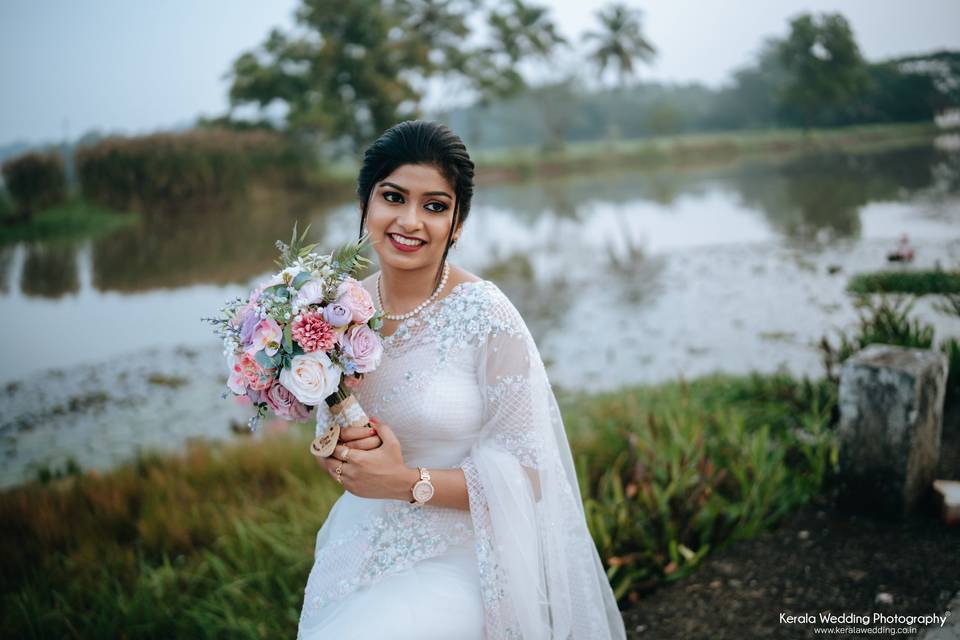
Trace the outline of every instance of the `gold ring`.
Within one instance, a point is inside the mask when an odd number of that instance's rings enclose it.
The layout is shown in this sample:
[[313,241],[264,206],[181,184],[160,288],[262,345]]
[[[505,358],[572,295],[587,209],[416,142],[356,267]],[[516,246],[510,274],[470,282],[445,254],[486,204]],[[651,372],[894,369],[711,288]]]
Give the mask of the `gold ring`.
[[336,475],[336,479],[338,482],[342,484],[341,474],[342,472],[342,462],[335,470]]
[[349,447],[345,446],[344,445],[343,459],[342,457],[343,462],[346,462],[348,458],[350,451]]

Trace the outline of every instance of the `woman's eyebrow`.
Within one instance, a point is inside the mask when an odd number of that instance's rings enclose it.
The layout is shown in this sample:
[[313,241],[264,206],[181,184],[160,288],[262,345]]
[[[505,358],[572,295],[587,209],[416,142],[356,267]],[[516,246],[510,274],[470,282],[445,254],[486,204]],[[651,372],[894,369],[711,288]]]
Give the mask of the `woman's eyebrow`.
[[[400,191],[405,194],[410,194],[409,190],[395,183],[385,181],[380,184],[381,187],[390,187]],[[452,199],[451,195],[443,191],[433,191],[429,192],[425,192],[424,195],[444,196],[448,198]]]

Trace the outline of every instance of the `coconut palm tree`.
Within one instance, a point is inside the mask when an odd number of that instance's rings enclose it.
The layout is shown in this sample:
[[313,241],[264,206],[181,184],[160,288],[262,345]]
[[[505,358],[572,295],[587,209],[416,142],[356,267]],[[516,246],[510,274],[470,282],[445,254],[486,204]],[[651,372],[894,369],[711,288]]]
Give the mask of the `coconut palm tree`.
[[506,53],[511,62],[515,64],[523,58],[548,58],[556,46],[566,44],[566,40],[557,31],[556,26],[550,17],[550,11],[548,7],[523,2],[523,0],[509,0],[507,12],[490,11],[488,22],[494,34],[494,38],[502,52]]
[[601,77],[609,63],[615,65],[619,68],[620,83],[622,87],[628,77],[635,73],[635,60],[650,61],[656,56],[656,49],[642,34],[641,18],[642,12],[620,3],[613,3],[604,9],[598,10],[595,14],[602,27],[600,32],[589,31],[582,36],[584,41],[597,42],[589,57],[597,66]]

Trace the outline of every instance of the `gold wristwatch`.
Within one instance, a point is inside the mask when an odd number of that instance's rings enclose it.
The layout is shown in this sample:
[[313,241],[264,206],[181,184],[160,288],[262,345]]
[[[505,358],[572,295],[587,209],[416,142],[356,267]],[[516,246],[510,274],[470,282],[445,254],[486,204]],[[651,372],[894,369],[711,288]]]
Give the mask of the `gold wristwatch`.
[[423,505],[433,497],[434,493],[434,487],[430,481],[430,474],[428,470],[422,467],[418,467],[420,478],[411,488],[411,492],[412,496],[409,502],[412,504]]

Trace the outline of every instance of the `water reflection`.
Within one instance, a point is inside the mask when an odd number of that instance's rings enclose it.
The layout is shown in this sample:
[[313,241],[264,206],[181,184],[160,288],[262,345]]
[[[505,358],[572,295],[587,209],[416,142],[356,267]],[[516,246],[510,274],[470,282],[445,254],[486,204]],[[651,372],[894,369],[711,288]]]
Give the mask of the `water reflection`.
[[[942,237],[953,218],[949,203],[960,191],[960,151],[943,142],[876,153],[815,155],[778,162],[758,162],[693,170],[607,171],[519,183],[479,186],[464,242],[451,254],[452,260],[500,284],[542,334],[554,330],[567,305],[556,304],[603,277],[627,305],[651,304],[660,291],[677,285],[664,283],[664,254],[696,247],[782,242],[806,252],[790,258],[800,270],[815,268],[812,256],[833,242],[849,243],[865,237],[863,212],[898,203],[912,206],[911,221],[876,217],[869,233],[894,237],[905,231],[921,232],[919,216],[924,214],[934,236]],[[23,243],[0,251],[3,291],[0,302],[22,329],[56,331],[64,311],[108,327],[107,307],[122,311],[149,324],[158,309],[180,308],[199,317],[218,307],[230,286],[239,291],[274,268],[276,238],[286,239],[294,220],[312,223],[312,238],[327,247],[355,237],[358,218],[353,200],[323,201],[315,193],[255,192],[249,200],[228,211],[147,216],[139,226],[122,229],[107,237],[74,244]],[[44,352],[30,352],[12,336],[2,345],[11,357],[0,373],[6,380],[22,373],[23,361],[35,370],[61,362],[78,362],[115,352],[111,348],[198,342],[209,337],[207,327],[197,322],[191,329],[184,322],[152,327],[141,337],[132,334],[119,341],[114,333],[97,339],[95,330],[75,332],[91,338],[82,343],[55,340]],[[58,306],[31,306],[31,298],[61,300]],[[121,300],[105,297],[111,291],[135,296]],[[64,296],[77,298],[65,307]]]
[[923,147],[893,150],[882,154],[860,154],[848,155],[835,153],[797,159],[781,166],[755,165],[735,176],[734,183],[744,206],[761,210],[773,226],[790,241],[801,244],[832,239],[851,239],[859,237],[861,230],[860,209],[868,203],[907,199],[935,184],[934,167],[942,165],[947,159],[933,148]]
[[10,282],[10,274],[12,269],[16,247],[8,245],[6,246],[0,246],[0,293],[6,293],[10,292],[13,283]]
[[160,287],[183,287],[201,283],[218,285],[244,282],[255,275],[272,269],[277,255],[273,240],[280,238],[287,240],[295,219],[313,221],[311,233],[323,236],[325,229],[324,202],[310,195],[271,192],[229,211],[212,211],[200,215],[188,212],[163,216],[148,216],[140,226],[123,229],[110,237],[98,239],[93,248],[94,285],[99,290],[146,291]]
[[[479,187],[463,239],[451,253],[451,261],[497,283],[520,310],[539,345],[554,384],[591,390],[711,372],[769,371],[782,364],[797,373],[819,374],[820,357],[813,345],[821,335],[856,318],[844,289],[850,273],[886,267],[885,254],[899,235],[909,231],[919,267],[960,264],[960,150],[948,143],[853,155],[838,154],[683,171],[677,169],[642,172],[627,169]],[[0,249],[0,300],[7,330],[0,336],[0,379],[6,420],[0,426],[9,466],[0,483],[11,482],[30,465],[64,459],[72,449],[85,451],[81,466],[121,458],[142,442],[175,444],[194,434],[230,434],[228,421],[244,413],[217,400],[226,374],[210,327],[199,320],[274,270],[275,239],[287,240],[294,220],[312,223],[311,240],[327,248],[356,237],[359,216],[352,198],[324,202],[317,194],[265,192],[228,211],[147,217],[140,226],[76,244],[23,243]],[[960,333],[958,322],[921,303],[917,308],[942,332]],[[190,385],[159,389],[151,380],[190,378]],[[70,446],[50,446],[49,429],[63,430],[56,440]],[[78,408],[58,418],[59,406]]]
[[[502,239],[483,234],[484,251],[491,259],[482,267],[496,273],[503,258],[491,252],[507,250],[513,255],[551,244],[555,230],[542,225],[544,220],[588,225],[598,210],[676,212],[679,200],[703,199],[706,206],[718,192],[732,193],[736,199],[723,207],[760,211],[776,235],[798,244],[835,239],[856,239],[861,233],[860,210],[869,203],[907,200],[919,194],[946,196],[960,191],[960,153],[928,145],[871,154],[822,154],[779,163],[746,163],[733,168],[690,171],[664,170],[643,173],[621,170],[478,188],[475,210],[509,214],[515,226],[539,230],[539,237],[530,233],[520,247],[504,246]],[[274,238],[286,238],[294,220],[311,221],[313,237],[329,240],[357,233],[353,202],[325,203],[310,195],[272,192],[227,211],[149,216],[140,224],[94,240],[92,251],[93,286],[100,291],[132,292],[204,284],[241,283],[272,268],[275,257]],[[78,292],[78,244],[28,243],[18,286],[23,294],[52,298]],[[679,225],[668,231],[675,237],[666,238],[662,227],[655,230],[659,246],[679,246],[688,241],[697,244],[697,229]],[[615,215],[604,233],[615,243],[628,237],[630,232]],[[0,254],[0,273],[8,274],[13,261],[14,249],[5,247]],[[471,228],[486,224],[476,213]],[[528,283],[535,283],[534,272],[528,272]]]
[[25,245],[25,255],[19,285],[24,295],[48,298],[57,298],[67,294],[76,293],[79,289],[77,244],[62,244],[30,242]]

